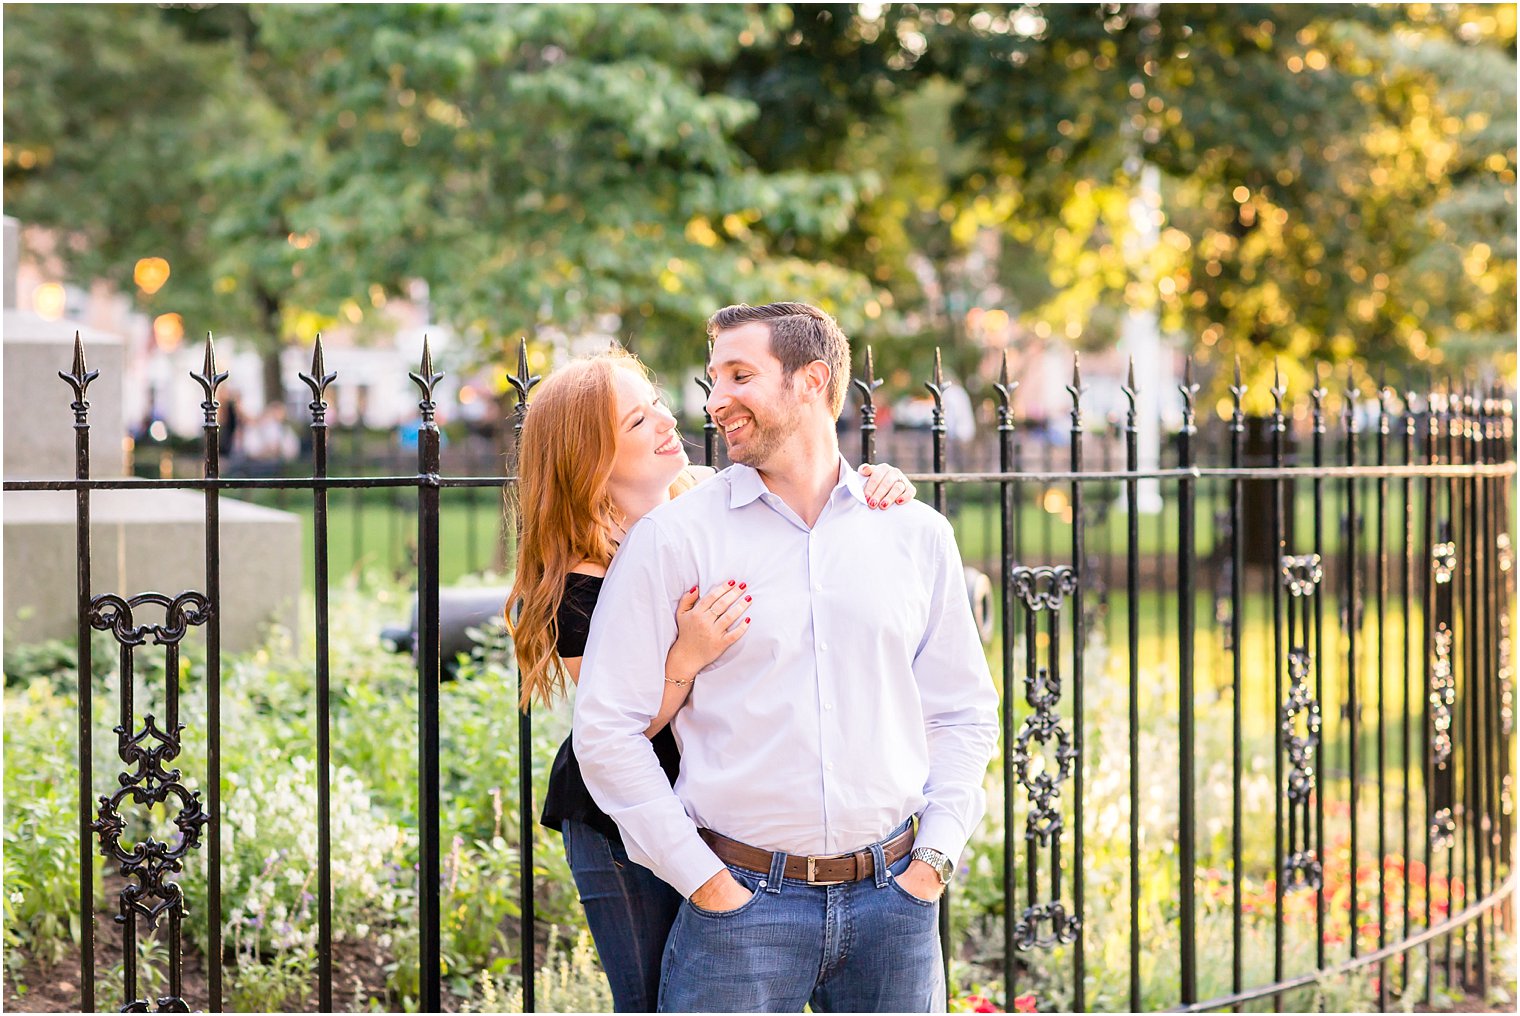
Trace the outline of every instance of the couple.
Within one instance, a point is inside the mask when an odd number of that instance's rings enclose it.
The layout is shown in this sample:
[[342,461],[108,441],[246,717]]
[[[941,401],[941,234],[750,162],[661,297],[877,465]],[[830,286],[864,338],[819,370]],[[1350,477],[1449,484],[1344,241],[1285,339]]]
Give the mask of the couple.
[[542,822],[559,829],[618,1011],[915,1011],[938,1010],[944,999],[937,925],[939,898],[985,806],[982,779],[997,742],[997,700],[964,589],[962,566],[948,521],[917,501],[899,472],[886,467],[851,469],[839,453],[834,425],[844,403],[850,360],[848,341],[829,314],[803,303],[727,307],[712,317],[709,413],[723,431],[733,466],[712,477],[687,464],[671,414],[660,404],[641,365],[623,353],[574,362],[545,381],[523,427],[519,476],[523,534],[510,606],[525,703],[565,695],[565,674],[578,684],[573,731],[555,761]]

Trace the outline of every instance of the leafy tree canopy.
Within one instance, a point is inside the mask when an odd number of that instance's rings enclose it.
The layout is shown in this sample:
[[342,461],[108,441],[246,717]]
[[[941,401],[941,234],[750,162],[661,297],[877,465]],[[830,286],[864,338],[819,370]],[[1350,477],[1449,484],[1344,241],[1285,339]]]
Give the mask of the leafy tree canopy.
[[[157,253],[174,265],[171,282],[143,303],[277,347],[338,319],[368,325],[387,296],[426,279],[434,312],[475,338],[480,355],[497,359],[516,335],[610,327],[662,368],[700,357],[703,319],[725,302],[804,296],[831,308],[852,333],[907,350],[942,343],[960,374],[976,369],[976,311],[995,307],[1033,337],[1106,347],[1127,308],[1151,306],[1204,357],[1242,353],[1258,380],[1275,356],[1297,371],[1316,358],[1441,371],[1496,364],[1512,375],[1515,322],[1515,17],[1513,7],[1469,5],[582,5],[14,6],[5,36],[5,194],[11,215],[59,230],[70,271],[127,283],[137,258]],[[1158,182],[1155,208],[1135,201],[1148,171]]]

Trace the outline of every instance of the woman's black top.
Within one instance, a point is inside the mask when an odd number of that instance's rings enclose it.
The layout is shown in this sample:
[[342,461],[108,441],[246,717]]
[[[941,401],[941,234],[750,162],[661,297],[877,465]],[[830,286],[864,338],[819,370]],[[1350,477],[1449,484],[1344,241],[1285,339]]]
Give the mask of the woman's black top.
[[[541,825],[559,830],[567,818],[583,822],[613,839],[621,839],[616,825],[596,804],[585,784],[572,745],[572,738],[567,737],[558,752],[553,764],[541,819]],[[591,616],[601,591],[603,581],[601,577],[569,572],[557,618],[557,651],[562,658],[575,658],[584,655]],[[657,756],[673,787],[679,771],[680,754],[668,724],[651,739]]]

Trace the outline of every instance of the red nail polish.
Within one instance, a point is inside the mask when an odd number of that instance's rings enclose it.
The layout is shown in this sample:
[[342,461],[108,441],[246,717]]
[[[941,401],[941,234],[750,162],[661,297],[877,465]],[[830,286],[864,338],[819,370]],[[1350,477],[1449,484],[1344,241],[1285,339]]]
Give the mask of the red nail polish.
[[739,587],[741,590],[747,588],[747,584],[743,582],[739,582]]
[[745,595],[745,601],[749,603],[752,599],[753,598],[749,595]]
[[729,586],[732,586],[736,583],[732,580],[729,580],[728,583]]
[[751,619],[747,616],[744,620],[744,623],[749,624]]
[[905,498],[899,497],[896,503],[901,504],[905,503]]
[[868,499],[867,504],[872,508],[876,507],[876,501],[872,499]]
[[698,587],[694,585],[689,591],[690,592],[696,592],[698,588]]

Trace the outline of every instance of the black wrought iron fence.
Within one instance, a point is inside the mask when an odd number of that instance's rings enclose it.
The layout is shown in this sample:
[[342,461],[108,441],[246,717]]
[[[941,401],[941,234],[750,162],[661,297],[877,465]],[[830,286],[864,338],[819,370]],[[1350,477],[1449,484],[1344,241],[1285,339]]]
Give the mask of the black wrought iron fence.
[[[924,493],[937,510],[959,515],[962,546],[978,541],[998,592],[991,658],[1001,693],[1002,752],[992,774],[989,825],[1001,839],[1001,901],[978,919],[998,932],[994,956],[1008,1009],[1044,952],[1070,964],[1059,999],[1083,1011],[1101,972],[1089,959],[1095,936],[1124,938],[1128,969],[1110,1007],[1209,1010],[1269,999],[1360,968],[1376,968],[1379,1006],[1430,999],[1438,982],[1484,990],[1500,924],[1512,921],[1514,821],[1513,561],[1514,407],[1499,388],[1452,384],[1421,394],[1378,386],[1370,398],[1349,381],[1332,422],[1325,380],[1309,392],[1308,432],[1291,435],[1289,394],[1279,382],[1253,458],[1238,369],[1213,464],[1201,463],[1191,363],[1178,393],[1183,422],[1170,465],[1142,470],[1133,373],[1126,419],[1089,425],[1075,368],[1063,463],[1045,442],[1032,470],[1006,366],[997,383],[996,467],[949,472],[942,380],[936,358]],[[78,339],[69,371],[77,446],[74,480],[4,482],[4,489],[76,492],[81,1008],[95,1009],[96,973],[92,854],[98,848],[128,882],[114,901],[124,933],[126,1009],[223,1008],[221,849],[221,618],[235,609],[220,593],[220,496],[278,489],[311,498],[316,647],[318,1004],[333,1008],[328,599],[332,496],[381,489],[414,495],[417,622],[420,1008],[440,1010],[440,507],[445,492],[499,491],[510,475],[442,476],[433,391],[439,379],[425,341],[418,372],[420,422],[415,474],[330,476],[326,391],[335,380],[318,339],[309,373],[312,464],[307,477],[223,477],[218,452],[218,370],[209,336],[200,373],[204,430],[201,477],[92,479],[89,458],[89,371]],[[199,489],[205,495],[205,588],[177,593],[97,589],[91,572],[90,495],[99,489]],[[91,629],[110,631],[119,650],[118,791],[92,800]],[[523,1007],[535,1008],[532,715],[518,722]],[[186,998],[181,972],[183,892],[172,879],[189,853],[207,851],[207,998]],[[180,716],[177,653],[195,628],[206,638],[206,715]],[[134,655],[151,640],[169,655],[162,724],[132,699]],[[152,992],[139,979],[132,945],[141,925],[168,920],[168,982]],[[178,807],[173,842],[124,841],[128,805]],[[859,394],[859,460],[877,458],[876,388],[868,349]],[[1122,807],[1093,819],[1086,809],[1098,773],[1123,771]],[[523,345],[512,384],[519,431],[535,384]],[[206,758],[180,760],[182,721],[205,725]],[[1246,800],[1261,748],[1271,755],[1268,803]],[[1228,912],[1228,943],[1200,941],[1200,925]],[[1270,948],[1271,978],[1248,982],[1246,957]],[[1145,804],[1162,789],[1176,799],[1157,827]],[[206,798],[189,791],[175,762],[202,769]],[[1288,945],[1310,935],[1313,962],[1289,963]],[[706,420],[703,460],[718,464],[717,429]],[[947,960],[963,943],[943,906]],[[1228,808],[1204,800],[1223,781]],[[1147,520],[1145,485],[1163,508]],[[1374,426],[1362,428],[1359,411],[1375,404]],[[1253,841],[1270,822],[1270,849]],[[1158,735],[1176,756],[1154,753]]]

